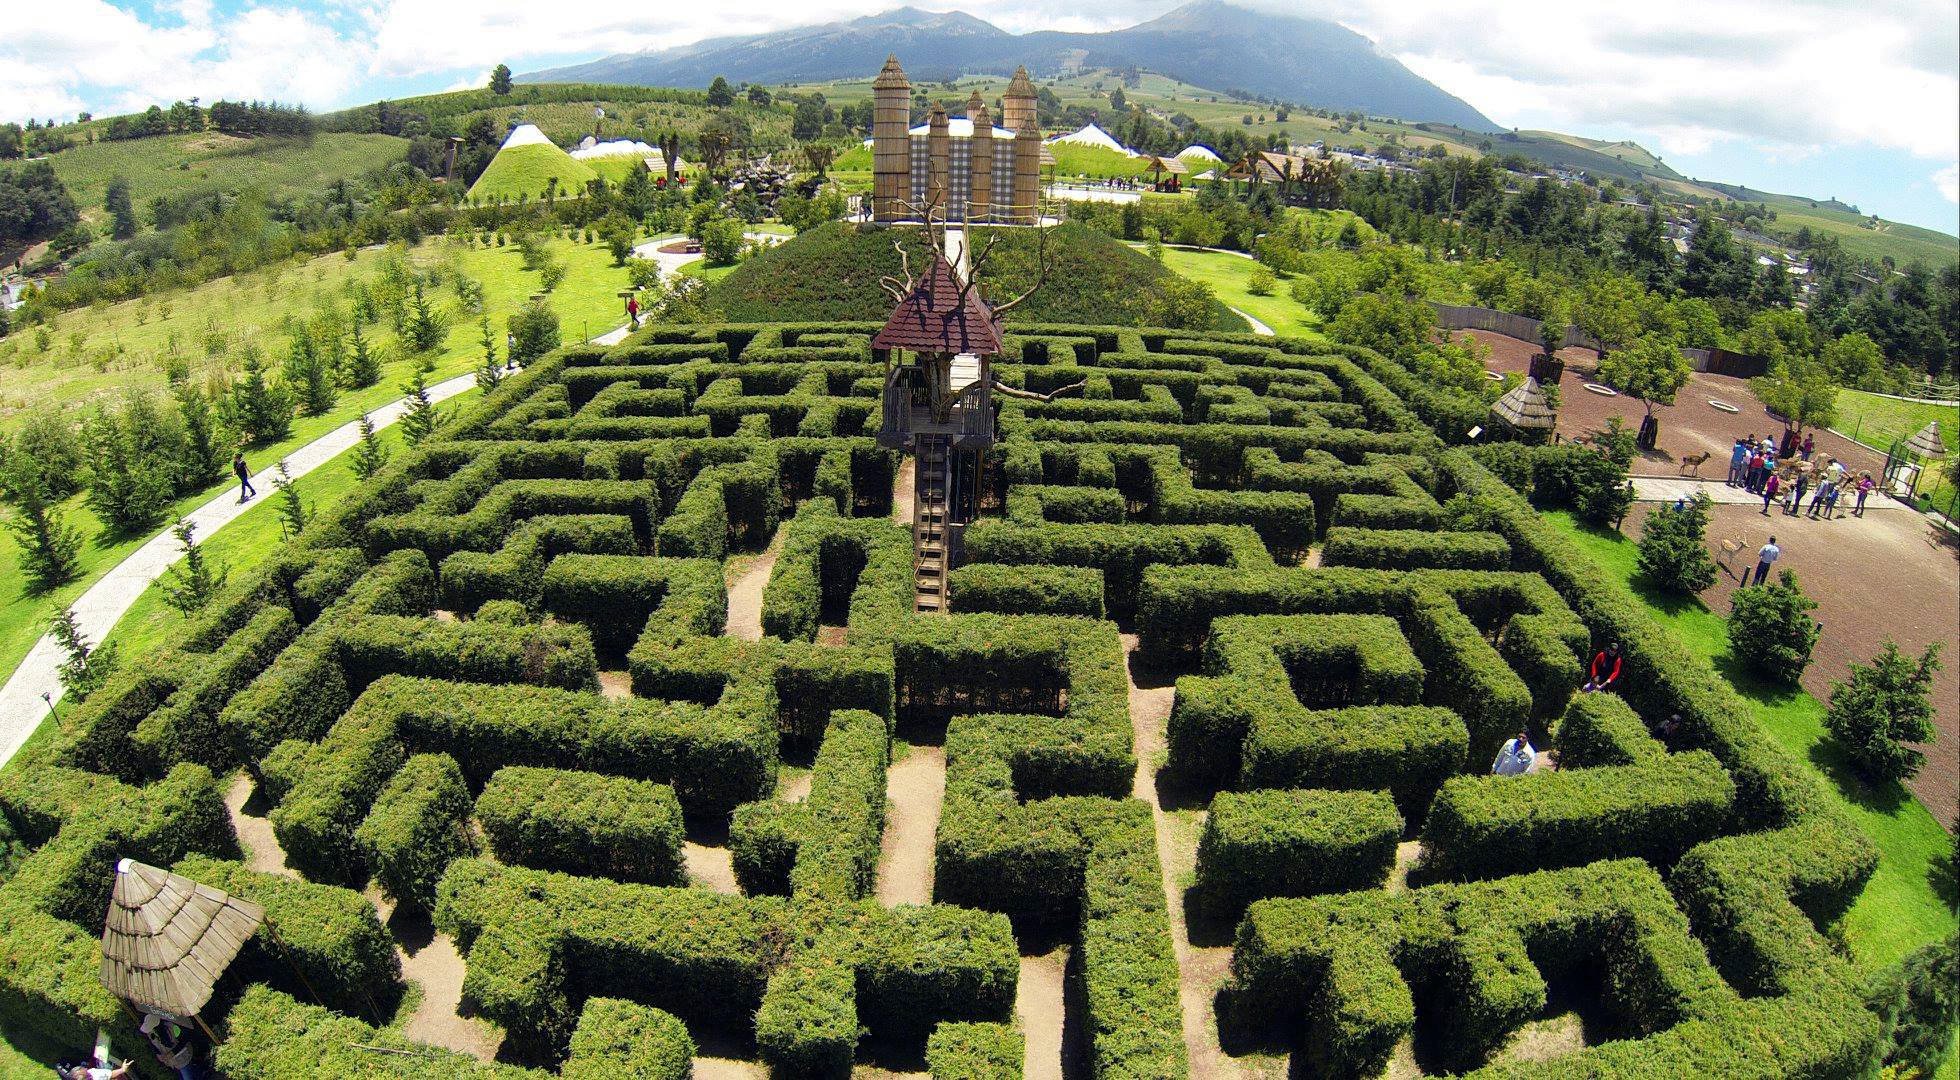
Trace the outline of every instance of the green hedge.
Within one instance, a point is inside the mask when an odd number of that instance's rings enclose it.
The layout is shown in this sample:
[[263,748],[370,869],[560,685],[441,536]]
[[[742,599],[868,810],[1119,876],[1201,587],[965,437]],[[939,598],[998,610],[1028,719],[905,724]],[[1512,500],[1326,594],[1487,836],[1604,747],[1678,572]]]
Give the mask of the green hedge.
[[570,1042],[570,1056],[559,1075],[564,1080],[619,1080],[627,1076],[642,1080],[688,1080],[692,1075],[692,1060],[697,1049],[684,1024],[670,1013],[616,998],[594,997],[586,1000]]
[[1510,547],[1500,536],[1488,533],[1354,528],[1343,526],[1328,530],[1322,551],[1321,565],[1372,567],[1395,570],[1439,569],[1508,570]]
[[382,789],[354,836],[385,895],[412,909],[427,911],[434,906],[436,886],[449,861],[474,853],[475,843],[469,824],[471,801],[456,759],[444,754],[420,754],[409,758]]
[[1019,1080],[1023,1076],[1024,1046],[1025,1040],[1021,1032],[1006,1024],[978,1023],[944,1023],[935,1028],[927,1043],[926,1058],[928,1071],[934,1080]]
[[475,812],[492,851],[502,862],[547,869],[594,874],[653,884],[685,884],[686,876],[682,855],[683,822],[680,806],[670,785],[572,770],[511,766],[494,772],[475,803]]
[[1245,906],[1258,899],[1380,887],[1393,867],[1403,822],[1387,792],[1303,790],[1262,790],[1246,792],[1221,792],[1213,799],[1197,853],[1197,891],[1208,912],[1236,919]]
[[952,572],[948,585],[956,608],[962,612],[988,612],[1012,614],[1077,616],[1099,620],[1103,615],[1102,574],[1091,568],[1052,566],[1011,566],[1002,564],[978,563],[958,566]]

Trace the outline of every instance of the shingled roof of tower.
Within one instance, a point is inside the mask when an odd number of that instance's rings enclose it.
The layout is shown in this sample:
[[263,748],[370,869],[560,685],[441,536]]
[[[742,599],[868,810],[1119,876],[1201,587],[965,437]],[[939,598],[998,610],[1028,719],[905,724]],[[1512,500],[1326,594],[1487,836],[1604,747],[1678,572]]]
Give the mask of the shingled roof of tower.
[[873,84],[873,89],[905,88],[909,90],[909,82],[903,71],[896,54],[889,55],[885,64]]
[[992,315],[975,290],[967,290],[962,304],[961,288],[954,271],[943,256],[935,255],[932,267],[903,302],[899,304],[873,342],[875,347],[907,349],[918,352],[991,355],[1000,353],[1001,343]]

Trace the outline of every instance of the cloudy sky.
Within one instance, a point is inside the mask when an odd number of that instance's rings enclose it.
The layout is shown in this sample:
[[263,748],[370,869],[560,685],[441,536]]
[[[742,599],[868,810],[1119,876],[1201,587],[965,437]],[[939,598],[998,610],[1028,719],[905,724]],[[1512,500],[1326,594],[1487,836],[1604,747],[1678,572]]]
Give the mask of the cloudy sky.
[[[1639,141],[1687,175],[1856,203],[1868,212],[1954,232],[1960,202],[1960,9],[1950,0],[1363,0],[1241,0],[1250,6],[1332,18],[1374,39],[1382,49],[1503,124]],[[519,71],[619,52],[865,14],[897,6],[898,0],[725,0],[712,4],[655,4],[592,0],[471,0],[467,23],[452,0],[63,0],[12,4],[0,36],[0,119],[70,117],[79,110],[116,113],[188,96],[280,99],[325,109],[391,96],[478,84],[500,59]],[[1109,0],[1093,7],[1045,0],[972,0],[954,5],[1008,29],[1109,29],[1161,14],[1177,0]]]

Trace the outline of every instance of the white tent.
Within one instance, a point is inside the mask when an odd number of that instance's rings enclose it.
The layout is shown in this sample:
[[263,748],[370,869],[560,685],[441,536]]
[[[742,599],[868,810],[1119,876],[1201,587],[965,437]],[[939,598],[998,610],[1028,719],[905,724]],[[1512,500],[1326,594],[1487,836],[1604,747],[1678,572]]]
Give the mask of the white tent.
[[535,144],[554,145],[536,125],[528,124],[519,125],[512,129],[503,143],[502,148]]
[[1193,144],[1177,152],[1176,157],[1182,159],[1194,159],[1212,162],[1222,162],[1222,158],[1214,151],[1208,147],[1200,144]]
[[1125,147],[1112,136],[1095,124],[1091,123],[1078,131],[1048,139],[1049,144],[1066,143],[1100,147],[1128,156],[1135,156],[1134,152]]
[[[570,152],[573,158],[580,160],[610,157],[648,157],[660,152],[656,148],[641,140],[614,140],[590,145],[581,145],[580,149]],[[588,136],[587,142],[592,142]]]

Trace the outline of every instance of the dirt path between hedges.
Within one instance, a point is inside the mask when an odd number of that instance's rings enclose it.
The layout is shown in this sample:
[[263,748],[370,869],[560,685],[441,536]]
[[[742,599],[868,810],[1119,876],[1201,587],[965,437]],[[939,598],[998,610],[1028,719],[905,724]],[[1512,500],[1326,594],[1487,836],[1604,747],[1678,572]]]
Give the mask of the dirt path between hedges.
[[1023,1080],[1063,1080],[1066,1033],[1068,946],[1061,946],[1047,953],[1021,956],[1016,993],[1015,1012],[1024,1032]]
[[729,583],[727,591],[727,613],[724,635],[749,641],[760,641],[763,635],[761,617],[764,593],[781,552],[782,532],[780,528],[771,538],[768,547],[751,561],[738,578]]
[[1224,946],[1197,946],[1192,943],[1186,917],[1184,889],[1178,884],[1195,869],[1196,839],[1202,828],[1202,815],[1194,828],[1164,810],[1156,781],[1155,764],[1165,747],[1165,731],[1175,694],[1174,685],[1144,670],[1145,683],[1140,685],[1137,635],[1123,634],[1129,709],[1133,727],[1133,751],[1138,763],[1132,795],[1151,806],[1163,885],[1180,974],[1179,987],[1184,1039],[1193,1078],[1243,1077],[1249,1074],[1220,1050],[1213,1007],[1219,986],[1229,974],[1231,948]]
[[945,785],[945,754],[942,746],[914,746],[909,754],[888,768],[886,821],[877,873],[876,896],[886,906],[929,903],[932,897],[936,829],[940,817]]
[[425,930],[427,936],[412,953],[406,947],[416,935],[396,926],[395,935],[404,977],[420,986],[423,993],[417,1009],[401,1031],[409,1039],[467,1053],[486,1063],[493,1060],[503,1041],[503,1030],[485,1020],[461,1016],[458,1010],[467,965],[448,935]]
[[909,527],[913,524],[914,508],[915,459],[908,454],[903,458],[894,480],[894,488],[892,498],[892,520]]

